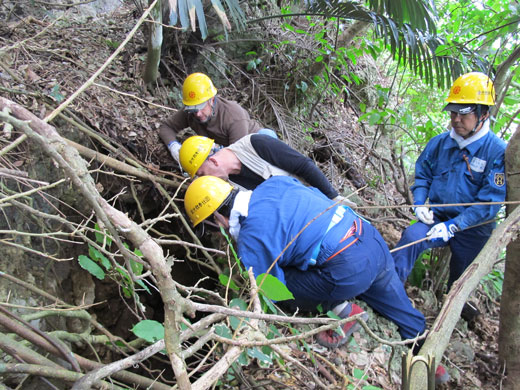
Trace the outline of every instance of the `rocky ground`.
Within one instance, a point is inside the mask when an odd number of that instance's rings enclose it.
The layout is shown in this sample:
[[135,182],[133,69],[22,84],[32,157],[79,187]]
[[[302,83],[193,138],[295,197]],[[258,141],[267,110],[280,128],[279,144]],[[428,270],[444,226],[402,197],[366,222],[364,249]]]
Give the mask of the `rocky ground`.
[[[100,17],[79,13],[73,8],[52,8],[46,12],[32,13],[26,8],[10,9],[7,2],[0,2],[0,90],[3,96],[23,105],[42,119],[73,93],[104,63],[135,23],[137,14],[133,6],[127,6]],[[135,156],[146,166],[156,170],[171,171],[174,167],[165,147],[159,141],[156,130],[158,124],[170,111],[168,107],[175,107],[181,75],[176,79],[164,75],[164,79],[151,89],[145,87],[140,78],[146,49],[142,29],[129,43],[124,51],[107,69],[67,110],[67,117],[75,120],[74,131],[63,117],[51,123],[71,135],[80,126],[90,129],[77,138],[86,139],[91,131]],[[314,133],[314,143],[298,141],[301,135],[297,118],[286,117],[287,141],[315,158],[336,186],[345,193],[354,193],[372,179],[362,163],[362,157],[369,149],[370,139],[354,118],[356,113],[352,108],[332,102],[326,102],[318,108],[329,120],[320,127],[328,130]],[[459,321],[443,360],[452,380],[443,389],[499,389],[501,376],[497,366],[499,297],[486,295],[482,286],[474,296],[482,315],[470,326],[463,320]],[[342,386],[336,371],[343,372],[351,378],[349,389],[400,389],[400,349],[392,355],[391,349],[372,340],[363,330],[354,334],[352,342],[331,352],[313,343],[309,346],[326,360],[320,364],[322,374],[336,380]],[[367,209],[366,213],[380,229],[390,245],[395,244],[408,215],[406,210],[397,216],[381,209]],[[385,183],[356,192],[353,198],[358,204],[369,205],[383,204],[382,199],[390,203],[406,203],[392,183]],[[441,304],[430,291],[409,287],[409,293],[416,306],[424,312],[429,323],[433,322]],[[398,339],[395,326],[372,312],[368,324],[381,338]],[[244,372],[256,376],[256,380],[277,377],[274,370],[244,367]],[[14,139],[15,135],[4,132],[0,138],[2,148]],[[248,102],[247,88],[235,79],[242,100]],[[19,155],[17,161],[3,160],[2,164],[12,168],[29,156]],[[92,141],[91,147],[117,158],[117,153],[109,152],[98,143]],[[312,370],[316,370],[316,364],[302,356],[300,360]],[[118,192],[117,181],[108,185],[107,194]],[[223,88],[222,93],[236,98],[235,90]],[[339,162],[333,158],[338,152],[348,158]],[[252,115],[262,118],[262,114],[251,107]],[[297,383],[292,386],[285,382],[285,388],[300,388]],[[371,165],[381,160],[371,159]],[[273,378],[273,388],[278,388]]]

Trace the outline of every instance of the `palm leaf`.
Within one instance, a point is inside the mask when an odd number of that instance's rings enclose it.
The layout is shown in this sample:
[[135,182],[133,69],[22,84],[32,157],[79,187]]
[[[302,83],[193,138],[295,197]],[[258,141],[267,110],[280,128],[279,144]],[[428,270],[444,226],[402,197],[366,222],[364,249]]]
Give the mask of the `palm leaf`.
[[[466,71],[478,69],[485,72],[487,66],[486,61],[474,53],[463,47],[458,50],[459,54],[470,65],[465,67],[459,59],[450,54],[444,55],[437,55],[436,50],[439,46],[447,44],[443,39],[435,35],[434,17],[435,13],[435,8],[431,0],[420,1],[408,0],[399,1],[391,0],[369,0],[370,10],[354,2],[335,0],[315,0],[311,5],[310,10],[312,14],[343,19],[359,20],[372,23],[376,36],[382,38],[396,60],[411,70],[428,84],[433,86],[435,82],[447,89],[454,79]],[[393,19],[387,16],[392,15],[400,19]],[[399,6],[393,3],[401,3]]]
[[187,0],[178,0],[178,13],[181,25],[181,26],[184,30],[188,29],[189,25],[190,25],[188,11],[188,7]]
[[417,28],[435,33],[435,21],[437,14],[436,8],[433,0],[424,0],[420,1],[414,0],[368,0],[368,8],[376,13],[387,16],[395,21],[400,25],[407,23]]
[[212,5],[220,20],[224,27],[226,27],[224,29],[227,39],[227,31],[232,29],[229,20],[220,0],[212,0]]
[[178,17],[177,10],[177,0],[168,0],[168,4],[170,12],[169,19],[169,25],[173,25],[177,24]]
[[[202,39],[206,39],[208,35],[208,30],[202,0],[167,0],[170,12],[169,25],[175,25],[180,21],[182,29],[186,30],[191,26],[192,31],[195,31],[198,24]],[[228,12],[239,29],[245,25],[245,16],[239,4],[238,0],[225,0],[226,10],[220,0],[211,0],[213,8],[222,24],[227,36],[227,31],[231,30],[231,24],[226,13]]]
[[[228,10],[235,24],[239,29],[244,28],[246,20],[246,17],[240,5],[238,0],[225,0],[225,3]],[[218,0],[212,0],[212,2],[219,3],[221,2]],[[231,29],[230,26],[229,29]]]

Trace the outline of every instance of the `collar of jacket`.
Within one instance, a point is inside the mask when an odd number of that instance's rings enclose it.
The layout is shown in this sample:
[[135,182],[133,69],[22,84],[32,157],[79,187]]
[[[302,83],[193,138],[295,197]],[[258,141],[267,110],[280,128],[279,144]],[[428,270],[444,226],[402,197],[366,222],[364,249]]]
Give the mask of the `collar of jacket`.
[[465,148],[472,153],[473,153],[479,148],[481,143],[477,142],[483,138],[488,134],[490,130],[489,119],[484,122],[482,127],[479,131],[469,138],[465,139],[456,133],[452,127],[450,131],[449,136],[458,146],[460,150]]

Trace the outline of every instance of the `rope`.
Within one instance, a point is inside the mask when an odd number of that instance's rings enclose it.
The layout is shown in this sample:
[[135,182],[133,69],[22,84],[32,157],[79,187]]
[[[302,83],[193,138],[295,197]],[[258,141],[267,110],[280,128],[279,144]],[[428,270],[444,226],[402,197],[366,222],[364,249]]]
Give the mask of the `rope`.
[[[421,242],[429,239],[428,235],[427,237],[422,238],[404,245],[399,247],[393,248],[395,249],[390,250],[390,253],[403,249]],[[483,225],[497,221],[500,218],[498,218],[486,221],[473,225],[459,231],[469,230],[467,229],[469,229]],[[516,203],[520,203],[520,202],[516,201],[518,202],[513,202]]]
[[[435,204],[429,204],[419,205],[422,207],[427,207],[431,208],[444,207],[465,206],[488,205],[500,205],[505,204],[503,205],[514,204],[520,204],[520,201],[503,201],[501,202],[484,202],[462,203],[457,203]],[[399,205],[377,206],[357,206],[356,209],[388,209],[408,207],[415,207],[418,205],[403,204],[405,205]]]

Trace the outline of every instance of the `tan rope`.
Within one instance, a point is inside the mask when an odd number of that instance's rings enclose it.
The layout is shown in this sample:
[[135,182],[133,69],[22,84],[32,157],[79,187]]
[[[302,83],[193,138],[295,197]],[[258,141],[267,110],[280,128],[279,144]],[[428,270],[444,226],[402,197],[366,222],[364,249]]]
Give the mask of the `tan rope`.
[[[520,201],[503,201],[499,202],[484,202],[462,203],[457,203],[435,204],[429,204],[419,205],[422,207],[427,207],[431,208],[444,207],[465,206],[486,205],[495,205],[520,204]],[[416,207],[416,205],[403,204],[405,205],[399,205],[377,206],[357,206],[355,210],[362,209],[390,209],[397,208]]]
[[[399,247],[393,248],[395,249],[390,250],[390,253],[403,249],[421,242],[426,240],[430,237],[426,237],[422,238],[404,245]],[[495,219],[494,219],[486,221],[473,225],[459,231],[469,230],[467,229],[469,229],[483,225],[497,221],[499,218]],[[518,203],[520,202],[516,202],[514,203]]]

